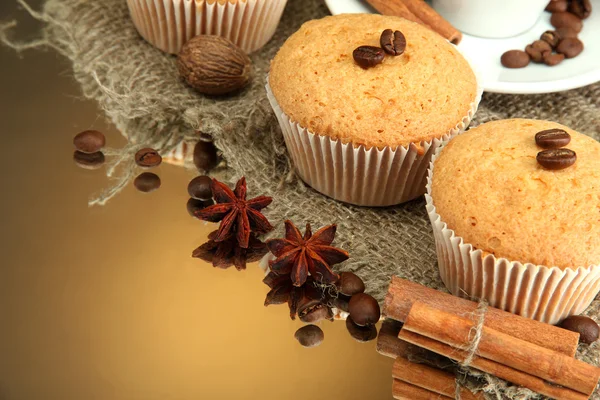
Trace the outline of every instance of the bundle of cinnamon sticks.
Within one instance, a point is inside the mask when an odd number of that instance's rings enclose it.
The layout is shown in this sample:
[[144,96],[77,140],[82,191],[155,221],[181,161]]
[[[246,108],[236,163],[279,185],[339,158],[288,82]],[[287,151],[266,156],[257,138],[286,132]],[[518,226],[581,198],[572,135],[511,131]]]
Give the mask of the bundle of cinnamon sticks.
[[393,392],[396,399],[412,399],[455,398],[456,389],[461,391],[461,399],[484,399],[482,394],[473,394],[456,383],[454,373],[405,360],[409,358],[431,365],[450,365],[467,362],[468,366],[487,373],[554,399],[579,400],[588,399],[593,393],[600,378],[600,369],[575,359],[579,334],[492,308],[486,308],[479,314],[478,304],[398,278],[393,278],[384,304],[384,314],[387,318],[380,331],[377,350],[382,354],[397,359],[392,374],[394,378]]
[[423,25],[428,27],[442,36],[454,44],[458,44],[462,39],[462,34],[423,0],[367,0],[376,10],[382,14],[402,17],[409,20]]

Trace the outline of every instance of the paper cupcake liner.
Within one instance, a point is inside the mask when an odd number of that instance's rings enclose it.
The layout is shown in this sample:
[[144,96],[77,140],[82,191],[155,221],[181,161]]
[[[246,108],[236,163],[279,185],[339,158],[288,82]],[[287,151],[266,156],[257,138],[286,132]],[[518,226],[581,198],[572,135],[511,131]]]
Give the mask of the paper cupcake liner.
[[272,91],[267,79],[267,95],[280,124],[289,154],[301,179],[317,191],[336,200],[356,205],[380,207],[396,205],[417,198],[425,193],[426,175],[432,155],[440,145],[462,132],[467,128],[476,112],[483,90],[478,87],[475,101],[471,104],[467,115],[452,129],[441,137],[408,146],[388,147],[381,149],[375,147],[368,149],[362,145],[356,145],[313,133],[292,120],[283,112]]
[[491,306],[528,318],[555,325],[570,315],[580,315],[591,303],[600,290],[600,266],[578,267],[563,269],[508,260],[504,258],[497,258],[492,254],[487,254],[466,243],[450,229],[437,212],[431,196],[432,177],[434,172],[434,162],[441,148],[433,156],[427,178],[426,208],[432,225],[435,239],[440,275],[447,289],[455,296],[466,297],[476,300],[487,300]]
[[210,5],[204,0],[127,0],[128,5],[133,22],[141,36],[156,47],[168,53],[178,53],[182,46],[191,38],[199,34],[217,35],[226,37],[248,53],[257,50],[266,44],[274,34],[286,4],[287,0],[240,0],[235,3],[226,2],[222,5],[216,0]]

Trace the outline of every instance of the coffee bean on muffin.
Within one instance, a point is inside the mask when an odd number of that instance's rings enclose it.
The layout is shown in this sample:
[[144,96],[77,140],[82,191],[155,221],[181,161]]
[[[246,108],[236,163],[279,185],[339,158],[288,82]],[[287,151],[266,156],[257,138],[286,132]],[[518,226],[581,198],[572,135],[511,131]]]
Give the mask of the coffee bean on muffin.
[[550,170],[561,170],[569,167],[575,164],[577,157],[575,152],[569,149],[560,148],[562,149],[552,149],[546,150],[539,152],[536,158],[539,164],[543,167]]
[[196,199],[201,200],[208,200],[213,197],[212,188],[211,190],[212,179],[207,176],[198,176],[190,181],[187,189],[190,196]]
[[561,328],[566,329],[570,331],[576,332],[580,334],[580,342],[588,344],[594,343],[599,337],[600,332],[600,328],[596,322],[592,319],[588,317],[584,316],[571,316],[562,321],[559,325]]
[[545,9],[545,11],[547,11],[551,13],[568,11],[567,10],[569,5],[567,0],[551,0]]
[[573,58],[579,55],[583,51],[584,47],[583,42],[576,38],[568,38],[560,41],[560,42],[556,48],[556,51],[559,53],[564,54],[565,58]]
[[394,56],[398,56],[404,53],[406,46],[406,39],[403,33],[399,31],[394,31],[390,29],[385,29],[380,38],[380,44],[382,48],[386,53]]
[[383,62],[385,55],[384,49],[378,47],[372,46],[360,46],[353,51],[353,57],[355,61],[361,68],[366,69],[373,67]]
[[156,167],[161,164],[162,158],[159,153],[155,150],[151,148],[143,148],[138,151],[135,155],[135,160],[137,165],[141,167],[148,168]]
[[565,58],[566,57],[562,54],[556,53],[549,53],[544,56],[544,63],[549,66],[554,66],[560,64]]
[[380,317],[380,307],[376,300],[371,296],[365,293],[360,293],[351,297],[349,304],[349,313],[355,323],[360,326],[365,326],[374,324],[378,322]]
[[97,152],[102,149],[105,145],[106,141],[104,134],[98,131],[94,130],[86,130],[76,135],[73,140],[74,145],[77,150],[84,153],[93,153]]
[[99,151],[92,153],[87,153],[77,150],[73,153],[73,159],[76,164],[80,167],[85,169],[94,170],[99,168],[103,165],[105,161],[105,157],[103,153]]
[[148,172],[144,172],[135,178],[134,185],[138,190],[142,192],[147,193],[157,190],[161,185],[161,181],[158,175]]
[[552,48],[556,47],[560,41],[561,37],[556,31],[549,30],[545,32],[540,36],[540,40],[547,42]]
[[309,348],[319,346],[323,342],[324,338],[324,334],[321,328],[315,325],[307,325],[295,331],[295,337],[302,346]]
[[535,140],[537,145],[545,149],[555,149],[563,147],[568,145],[571,141],[571,137],[565,130],[556,128],[557,129],[551,129],[545,130],[538,132],[535,136]]
[[524,51],[518,50],[509,50],[502,55],[501,60],[502,65],[507,68],[521,68],[525,67],[529,64],[530,60],[530,56]]
[[557,12],[552,14],[551,19],[551,24],[556,28],[569,28],[574,30],[577,32],[581,32],[583,25],[582,20],[573,14],[569,12]]

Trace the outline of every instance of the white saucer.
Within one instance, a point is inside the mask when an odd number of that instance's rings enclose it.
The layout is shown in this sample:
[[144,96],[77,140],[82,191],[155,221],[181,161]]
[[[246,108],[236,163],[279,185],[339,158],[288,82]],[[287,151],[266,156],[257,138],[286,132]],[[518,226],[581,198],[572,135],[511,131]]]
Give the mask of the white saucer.
[[[501,93],[522,94],[545,93],[562,91],[580,87],[600,81],[600,0],[592,0],[594,10],[589,18],[584,21],[584,28],[579,38],[584,42],[585,49],[577,58],[563,61],[559,66],[551,67],[531,63],[527,68],[517,69],[506,69],[500,63],[500,57],[505,51],[513,49],[524,49],[526,45],[537,39],[546,30],[553,29],[549,22],[550,14],[545,11],[535,26],[528,31],[518,36],[505,39],[485,39],[464,34],[459,47],[464,54],[475,63],[482,77],[485,91]],[[361,13],[376,12],[363,0],[325,0],[332,14],[349,13]]]

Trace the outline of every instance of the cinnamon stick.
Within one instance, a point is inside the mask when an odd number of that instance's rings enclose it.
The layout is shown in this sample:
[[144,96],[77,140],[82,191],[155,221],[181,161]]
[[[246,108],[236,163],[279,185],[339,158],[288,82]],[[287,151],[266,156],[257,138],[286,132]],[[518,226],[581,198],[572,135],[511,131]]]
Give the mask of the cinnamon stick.
[[380,13],[384,15],[396,16],[401,17],[406,19],[420,24],[425,25],[423,21],[416,17],[414,13],[410,11],[406,5],[400,0],[367,0],[368,3]]
[[[579,339],[579,334],[512,314],[495,308],[490,307],[486,313],[485,326],[539,346],[562,353],[573,358],[576,353]],[[477,303],[450,295],[397,277],[393,277],[384,303],[383,312],[384,316],[403,322],[406,318],[412,306],[416,301],[420,301],[432,307],[459,315],[464,315],[474,312],[477,307]]]
[[[530,343],[488,327],[483,326],[477,348],[477,354],[480,358],[484,358],[543,379],[549,382],[561,385],[589,396],[593,393],[600,378],[600,368],[596,367],[554,351]],[[435,340],[459,349],[463,349],[470,346],[471,338],[476,327],[476,323],[466,318],[436,309],[420,302],[415,302],[404,324],[403,329]]]
[[[544,381],[544,380],[484,358],[475,357],[471,363],[472,367],[500,378],[517,385],[524,387],[551,398],[563,400],[587,400],[588,396],[573,390],[553,385]],[[454,348],[450,346],[418,334],[406,330],[402,330],[399,335],[402,340],[452,359],[458,362],[464,362],[469,353]]]
[[[456,379],[455,375],[449,372],[445,371],[422,364],[415,364],[401,357],[396,359],[392,371],[393,378],[397,379],[428,390],[435,393],[452,398],[456,396]],[[461,400],[480,400],[484,398],[481,394],[474,394],[467,389],[461,389],[460,396]]]
[[462,33],[453,26],[431,7],[423,0],[401,0],[406,8],[433,30],[454,44],[458,44],[462,39]]
[[393,398],[399,400],[451,400],[455,397],[449,397],[440,395],[417,386],[398,380],[394,380],[392,388]]

